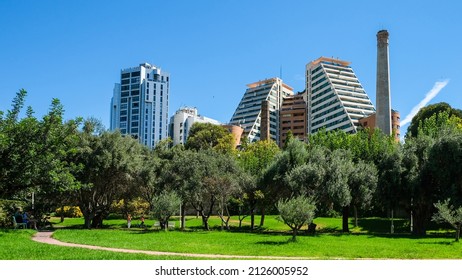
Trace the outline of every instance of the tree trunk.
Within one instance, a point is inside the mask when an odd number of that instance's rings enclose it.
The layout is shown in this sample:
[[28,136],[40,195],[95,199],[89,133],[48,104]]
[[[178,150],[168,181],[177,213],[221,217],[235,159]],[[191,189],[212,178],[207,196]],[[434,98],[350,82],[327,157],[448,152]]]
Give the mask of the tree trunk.
[[296,228],[293,228],[292,231],[292,242],[295,242],[296,240],[296,238],[298,231]]
[[426,234],[426,216],[421,212],[424,212],[419,209],[413,211],[413,230],[412,234],[414,235],[421,236],[425,236]]
[[61,213],[60,218],[61,218],[60,222],[63,223],[64,221],[64,206],[65,205],[61,206]]
[[261,210],[261,214],[260,227],[263,227],[264,226],[265,214],[265,207],[262,207]]
[[458,242],[459,242],[461,227],[462,226],[458,226],[456,230],[455,241]]
[[185,218],[186,210],[185,212],[186,205],[184,204],[186,203],[182,204],[181,209],[181,230],[184,231],[185,227]]
[[346,206],[344,208],[343,206],[343,211],[342,228],[342,232],[347,233],[349,232],[349,208],[350,207]]
[[210,229],[208,222],[208,217],[204,215],[203,214],[202,219],[203,225],[205,230],[209,231]]
[[358,214],[357,207],[355,204],[353,207],[354,211],[354,215],[355,227],[358,227]]
[[255,218],[255,214],[253,208],[251,211],[251,223],[250,227],[252,231],[254,228]]

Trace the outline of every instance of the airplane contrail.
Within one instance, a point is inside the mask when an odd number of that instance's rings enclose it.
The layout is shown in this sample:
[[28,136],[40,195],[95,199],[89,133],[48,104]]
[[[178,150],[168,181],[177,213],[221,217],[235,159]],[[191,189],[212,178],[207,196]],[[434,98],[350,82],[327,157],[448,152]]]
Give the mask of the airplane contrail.
[[425,98],[418,103],[415,107],[413,107],[411,111],[405,118],[401,123],[401,127],[411,122],[413,117],[417,114],[419,110],[423,107],[430,101],[439,94],[442,89],[449,83],[449,79],[445,79],[447,80],[436,82],[431,90],[426,94]]

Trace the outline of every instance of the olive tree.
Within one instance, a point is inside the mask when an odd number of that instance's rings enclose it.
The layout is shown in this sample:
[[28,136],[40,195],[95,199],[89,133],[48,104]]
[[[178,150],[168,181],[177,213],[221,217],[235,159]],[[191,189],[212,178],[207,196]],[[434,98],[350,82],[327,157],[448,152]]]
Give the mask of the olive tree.
[[316,208],[315,204],[312,199],[304,196],[293,197],[295,198],[285,199],[280,199],[277,204],[277,208],[280,214],[281,215],[277,218],[283,222],[292,229],[292,241],[296,241],[296,237],[299,231],[302,227],[304,225],[310,224],[314,218]]
[[152,203],[152,217],[158,220],[160,225],[161,229],[168,230],[168,222],[171,216],[178,212],[181,204],[181,198],[173,191],[164,191],[153,198]]
[[459,242],[461,228],[462,226],[462,206],[456,209],[454,205],[450,205],[450,199],[448,199],[443,202],[438,202],[433,205],[439,211],[433,215],[432,220],[439,223],[443,222],[447,222],[453,227],[454,227],[456,231],[455,236],[455,242]]

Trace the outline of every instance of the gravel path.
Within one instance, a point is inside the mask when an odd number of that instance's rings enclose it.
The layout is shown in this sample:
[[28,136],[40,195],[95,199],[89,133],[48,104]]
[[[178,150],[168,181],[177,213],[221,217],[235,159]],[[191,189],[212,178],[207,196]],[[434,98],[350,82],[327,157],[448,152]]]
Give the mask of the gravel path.
[[181,253],[139,250],[129,249],[111,248],[98,246],[79,244],[69,243],[60,241],[52,238],[53,232],[51,231],[40,231],[35,234],[32,239],[37,242],[61,246],[74,247],[90,249],[95,250],[101,250],[117,252],[128,253],[134,253],[152,255],[176,256],[193,257],[212,259],[229,259],[233,258],[244,259],[263,259],[286,260],[300,260],[305,258],[297,257],[288,257],[266,256],[250,256],[230,255],[208,254]]

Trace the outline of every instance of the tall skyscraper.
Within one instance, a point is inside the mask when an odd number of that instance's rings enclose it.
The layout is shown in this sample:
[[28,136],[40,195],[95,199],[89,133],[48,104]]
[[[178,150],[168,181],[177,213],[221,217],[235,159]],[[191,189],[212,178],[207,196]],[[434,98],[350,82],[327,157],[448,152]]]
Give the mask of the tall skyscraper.
[[136,139],[139,139],[140,143],[152,148],[159,141],[168,137],[168,114],[169,92],[169,74],[161,71],[161,69],[147,63],[143,63],[138,66],[121,70],[121,76],[120,83],[116,83],[114,87],[113,97],[111,101],[111,130],[120,129],[121,133],[129,135]]
[[283,98],[293,95],[293,88],[284,83],[280,78],[272,78],[246,85],[248,87],[242,98],[229,123],[240,126],[244,129],[243,135],[247,137],[248,141],[253,142],[262,139],[271,139],[279,143],[279,112]]
[[392,135],[391,112],[390,83],[389,74],[389,59],[388,42],[389,34],[386,30],[382,30],[377,33],[377,60],[376,95],[376,106],[377,110],[376,121],[376,127],[380,128],[386,135]]
[[321,57],[309,63],[306,67],[306,96],[308,116],[308,134],[315,133],[321,129],[331,130],[340,129],[348,133],[355,133],[360,125],[358,120],[375,112],[375,109],[366,93],[351,67],[349,62],[331,58]]

